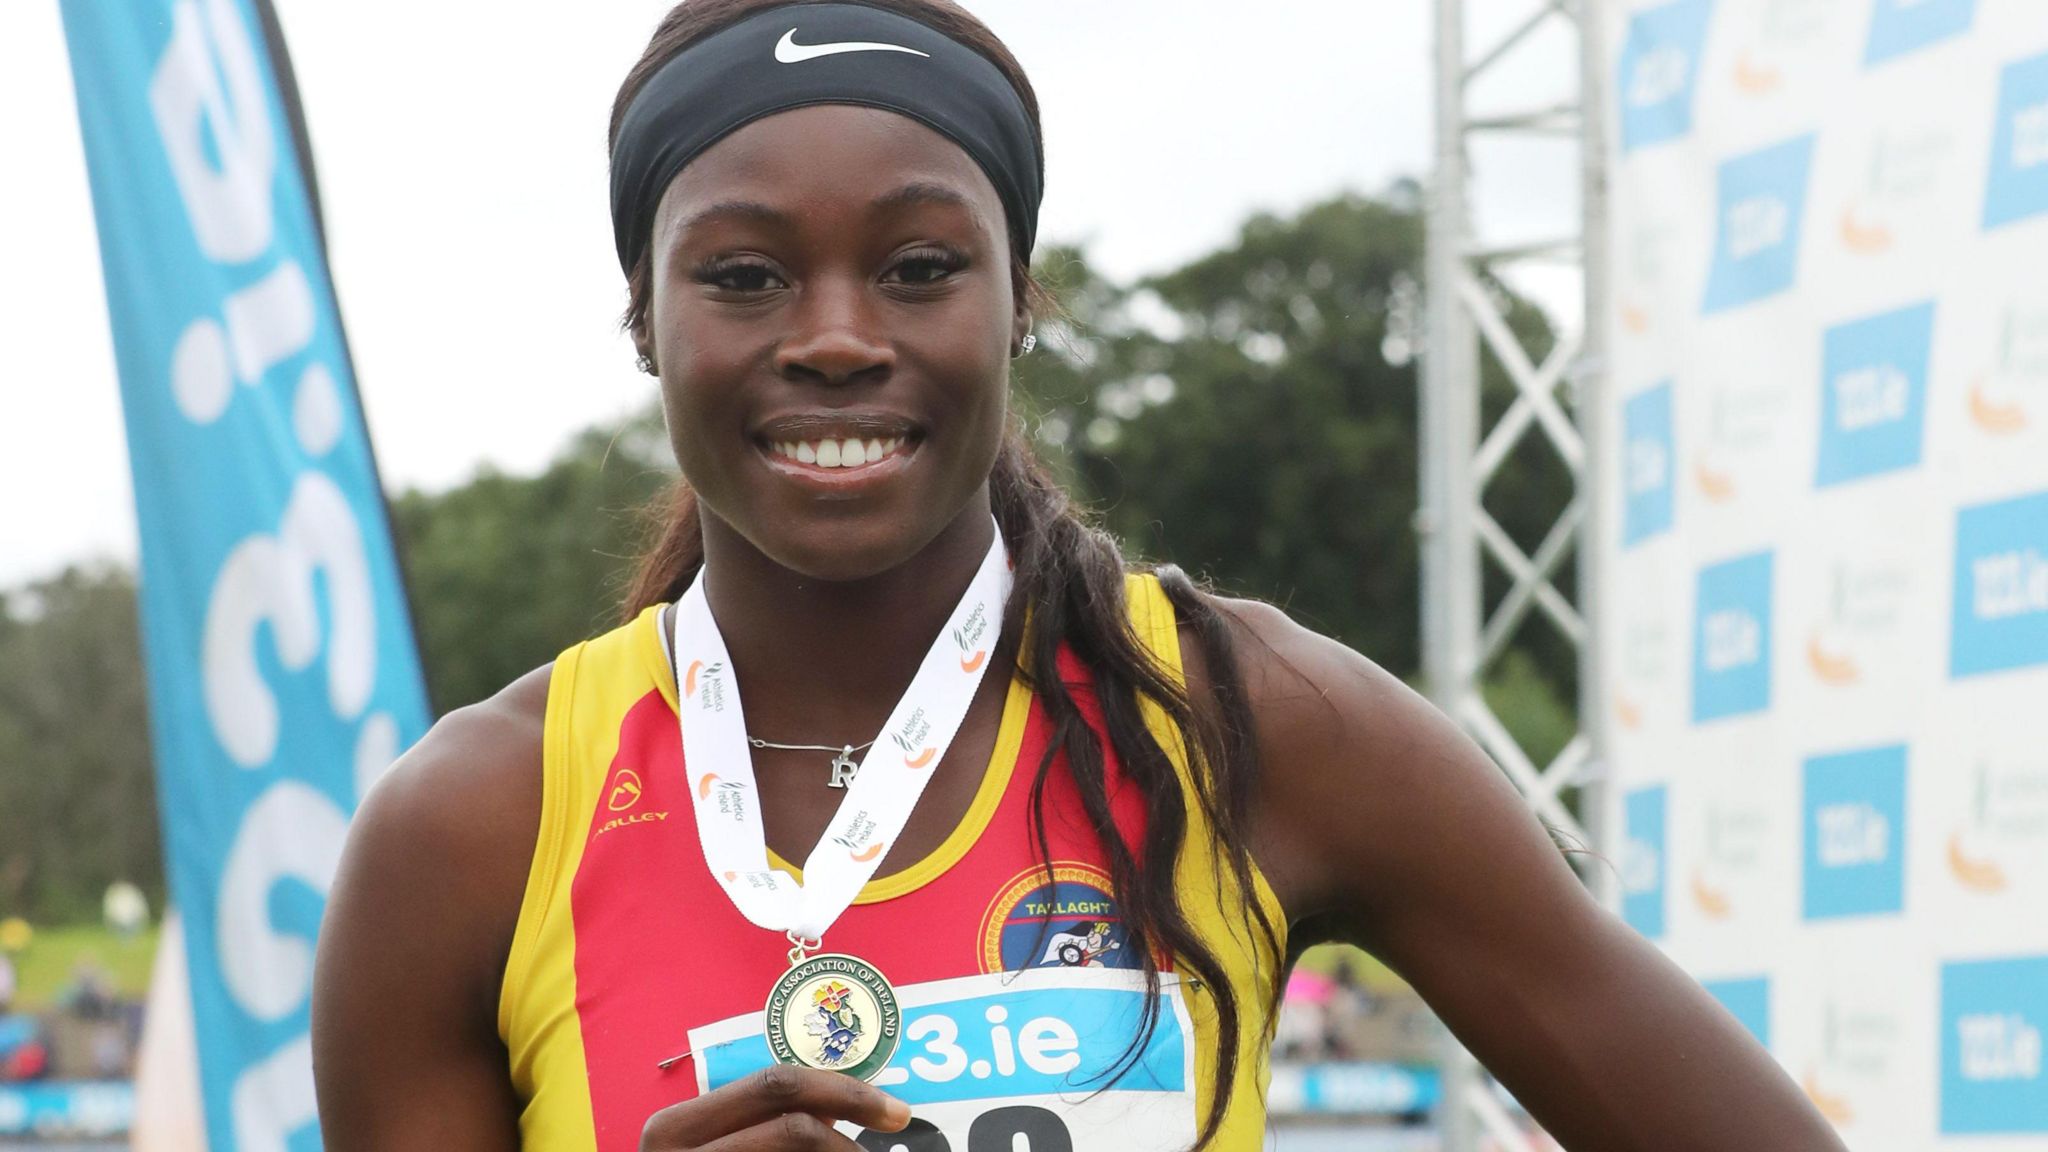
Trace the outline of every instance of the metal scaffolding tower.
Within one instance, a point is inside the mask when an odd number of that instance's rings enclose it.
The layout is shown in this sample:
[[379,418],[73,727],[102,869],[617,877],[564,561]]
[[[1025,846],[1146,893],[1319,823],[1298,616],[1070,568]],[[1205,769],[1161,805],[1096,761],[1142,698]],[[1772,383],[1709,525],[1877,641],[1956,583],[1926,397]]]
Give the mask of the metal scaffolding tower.
[[[1436,0],[1436,156],[1429,192],[1426,273],[1427,334],[1421,376],[1421,510],[1424,668],[1434,702],[1480,743],[1550,826],[1599,851],[1607,844],[1609,790],[1603,787],[1605,677],[1594,627],[1601,582],[1597,563],[1605,501],[1595,497],[1595,464],[1611,444],[1602,396],[1605,299],[1605,164],[1600,0],[1535,0],[1528,14],[1476,57],[1466,52],[1467,0]],[[1551,241],[1487,249],[1478,242],[1470,215],[1470,143],[1503,135],[1579,141],[1581,200],[1577,232]],[[1480,690],[1486,675],[1533,612],[1574,643],[1581,663],[1577,734],[1548,765],[1537,765],[1487,704]],[[1580,331],[1564,330],[1540,362],[1518,341],[1482,275],[1540,259],[1581,269],[1584,306]],[[1487,511],[1487,487],[1511,452],[1528,437],[1545,437],[1574,477],[1573,494],[1533,552],[1525,552]],[[1577,75],[1566,79],[1576,99],[1503,114],[1478,114],[1470,104],[1471,86],[1506,61],[1528,55],[1531,38],[1552,26],[1566,27],[1577,43]],[[1477,1152],[1482,1131],[1496,1148],[1518,1152],[1528,1148],[1501,1096],[1468,1052],[1451,1042],[1445,1061],[1441,1118],[1447,1152]],[[1513,382],[1516,397],[1492,427],[1481,429],[1481,355],[1494,359]],[[1489,560],[1508,578],[1507,593],[1488,614],[1481,589]],[[1594,869],[1584,878],[1611,907],[1617,896],[1611,874]],[[1577,596],[1558,584],[1560,565],[1576,551]],[[1576,814],[1563,796],[1572,787],[1579,789]]]

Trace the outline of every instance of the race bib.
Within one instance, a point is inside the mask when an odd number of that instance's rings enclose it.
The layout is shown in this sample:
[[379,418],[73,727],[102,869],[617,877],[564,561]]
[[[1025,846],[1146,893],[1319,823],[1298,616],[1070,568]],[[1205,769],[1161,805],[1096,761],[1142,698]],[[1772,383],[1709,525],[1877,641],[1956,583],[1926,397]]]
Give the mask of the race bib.
[[[1192,1029],[1175,977],[1163,975],[1158,1024],[1133,1062],[1129,1050],[1144,1014],[1143,976],[1132,970],[1072,968],[972,976],[896,988],[904,1033],[895,1055],[872,1083],[911,1105],[914,1119],[902,1133],[879,1133],[841,1123],[840,1130],[873,1152],[1069,1152],[1078,1146],[1133,1152],[1177,1152],[1192,1145],[1196,1134]],[[761,1012],[754,1012],[691,1030],[699,1093],[721,1087],[772,1064]]]

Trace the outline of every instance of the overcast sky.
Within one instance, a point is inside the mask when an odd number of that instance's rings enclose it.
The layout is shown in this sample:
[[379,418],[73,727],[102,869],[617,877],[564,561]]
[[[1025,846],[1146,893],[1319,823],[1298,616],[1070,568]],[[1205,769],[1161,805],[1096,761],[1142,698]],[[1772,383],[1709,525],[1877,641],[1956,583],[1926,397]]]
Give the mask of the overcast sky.
[[[514,472],[539,468],[574,430],[633,409],[652,394],[615,322],[624,301],[606,215],[604,128],[614,90],[668,3],[657,0],[603,0],[587,4],[461,4],[440,0],[277,0],[299,76],[322,185],[334,273],[386,486],[446,488],[487,462]],[[1251,211],[1288,211],[1344,190],[1375,192],[1399,175],[1426,176],[1431,150],[1431,2],[1411,0],[965,0],[1019,55],[1041,96],[1049,162],[1041,239],[1084,244],[1098,266],[1120,280],[1164,270],[1227,242]],[[0,13],[0,431],[0,589],[97,555],[133,561],[136,534],[111,344],[68,63],[55,0],[20,0]],[[1481,230],[1497,240],[1551,235],[1572,222],[1574,162],[1565,149],[1522,146],[1482,154],[1478,196]],[[1555,98],[1573,78],[1570,39],[1556,27],[1523,66],[1492,78],[1500,100]],[[1472,0],[1474,44],[1532,4]]]

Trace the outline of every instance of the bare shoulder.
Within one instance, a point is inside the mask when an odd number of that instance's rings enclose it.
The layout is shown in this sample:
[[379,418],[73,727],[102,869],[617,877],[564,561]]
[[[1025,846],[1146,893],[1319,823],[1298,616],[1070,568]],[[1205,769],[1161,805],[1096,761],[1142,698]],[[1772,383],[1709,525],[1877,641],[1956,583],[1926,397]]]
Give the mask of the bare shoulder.
[[[1253,726],[1258,761],[1254,830],[1259,861],[1294,920],[1325,918],[1336,932],[1356,938],[1400,920],[1405,904],[1432,890],[1460,865],[1446,845],[1486,846],[1527,862],[1549,881],[1571,879],[1542,829],[1504,777],[1451,720],[1413,689],[1369,658],[1294,621],[1278,608],[1258,601],[1210,598],[1226,623]],[[1184,625],[1183,648],[1191,657],[1189,687],[1207,693],[1207,669],[1200,669],[1198,636]]]
[[402,930],[424,947],[445,953],[438,962],[455,965],[466,979],[493,996],[516,922],[540,822],[544,717],[552,664],[528,673],[489,699],[448,713],[374,785],[353,821],[329,916],[357,923],[381,938]]
[[496,696],[446,715],[372,788],[353,822],[320,932],[312,1008],[315,1079],[326,1146],[331,1149],[512,1148],[518,1145],[518,1108],[498,1027],[499,993],[540,823],[543,733],[551,665],[524,676]]

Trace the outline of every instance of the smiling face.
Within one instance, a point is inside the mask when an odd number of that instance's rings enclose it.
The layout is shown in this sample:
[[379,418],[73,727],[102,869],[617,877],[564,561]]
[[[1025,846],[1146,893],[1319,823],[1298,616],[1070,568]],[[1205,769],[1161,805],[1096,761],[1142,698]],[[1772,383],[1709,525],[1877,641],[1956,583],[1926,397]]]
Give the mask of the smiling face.
[[911,119],[864,106],[820,105],[767,116],[736,131],[690,162],[667,189],[654,220],[650,308],[641,344],[657,365],[675,457],[705,511],[708,548],[719,525],[781,566],[823,580],[856,580],[903,565],[961,517],[987,514],[986,484],[1005,430],[1009,354],[1030,323],[1015,293],[1003,208],[987,176],[959,146]]

